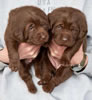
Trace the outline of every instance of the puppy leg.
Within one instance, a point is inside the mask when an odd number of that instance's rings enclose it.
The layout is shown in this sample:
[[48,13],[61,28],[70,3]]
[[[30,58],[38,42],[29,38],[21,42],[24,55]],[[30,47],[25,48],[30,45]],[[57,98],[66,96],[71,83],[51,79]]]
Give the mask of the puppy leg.
[[72,76],[72,71],[68,68],[60,68],[56,73],[56,75],[51,79],[49,83],[43,86],[43,90],[46,92],[52,92],[52,91],[55,87],[56,86],[68,79],[68,78]]
[[29,72],[30,66],[32,65],[28,64],[27,66],[23,60],[22,63],[24,65],[20,66],[19,70],[19,74],[22,79],[22,81],[23,79],[26,84],[28,88],[28,90],[32,93],[36,93],[37,90],[32,80],[32,76]]
[[40,85],[46,85],[48,82],[49,84],[49,82],[54,75],[55,70],[54,69],[54,68],[50,62],[48,58],[48,57],[45,56],[45,57],[42,63],[41,64],[42,68],[42,72],[41,79],[38,83]]
[[40,62],[41,61],[35,60],[34,65],[35,72],[36,78],[37,76],[40,80],[41,78],[42,70]]
[[9,60],[9,67],[10,67],[12,71],[17,71],[19,66],[20,66],[20,62],[18,52],[18,43],[17,42],[13,40],[8,40],[7,38],[6,42],[7,50],[8,50]]
[[63,66],[68,66],[66,65],[70,66],[69,63],[70,65],[70,61],[73,56],[79,49],[83,42],[83,39],[79,39],[81,40],[78,40],[74,46],[66,49],[60,61]]
[[48,82],[49,84],[49,82],[51,79],[53,75],[52,74],[50,70],[49,71],[47,67],[43,67],[45,68],[43,69],[42,70],[41,80],[37,83],[40,85],[46,85]]

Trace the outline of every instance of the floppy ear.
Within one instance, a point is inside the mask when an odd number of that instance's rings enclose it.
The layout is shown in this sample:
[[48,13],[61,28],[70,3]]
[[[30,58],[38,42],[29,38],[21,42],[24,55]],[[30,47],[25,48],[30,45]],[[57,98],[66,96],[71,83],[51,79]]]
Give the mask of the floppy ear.
[[15,40],[21,42],[19,41],[23,41],[23,29],[24,29],[21,24],[18,17],[19,17],[19,13],[17,13],[16,9],[14,10],[12,10],[9,14],[8,24],[6,30],[5,34],[7,35],[11,35],[7,37],[9,37]]
[[54,16],[56,16],[51,13],[48,14],[48,18],[50,25],[50,29],[52,30],[50,30],[53,34],[54,30],[55,18]]
[[86,37],[88,30],[87,22],[85,16],[83,16],[82,20],[79,22],[80,26],[80,30],[79,39],[84,38]]
[[53,26],[53,20],[54,22],[53,16],[50,12],[48,15],[48,19],[50,24],[50,28],[54,27]]

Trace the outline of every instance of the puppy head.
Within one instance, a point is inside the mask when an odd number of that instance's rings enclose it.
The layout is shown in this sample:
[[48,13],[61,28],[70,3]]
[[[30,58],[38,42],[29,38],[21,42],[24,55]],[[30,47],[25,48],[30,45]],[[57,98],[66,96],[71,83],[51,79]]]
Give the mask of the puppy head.
[[49,36],[48,33],[49,27],[48,18],[44,12],[40,9],[32,6],[27,6],[23,7],[17,8],[11,11],[10,13],[8,28],[11,30],[12,36],[13,37],[18,41],[21,42],[26,42],[30,44],[41,45],[48,41]]
[[52,37],[57,44],[60,45],[66,46],[69,47],[73,46],[77,40],[81,39],[86,35],[87,31],[87,25],[85,15],[80,11],[76,9],[69,7],[61,7],[63,8],[58,8],[53,11],[53,12],[48,15],[50,23],[52,30]]

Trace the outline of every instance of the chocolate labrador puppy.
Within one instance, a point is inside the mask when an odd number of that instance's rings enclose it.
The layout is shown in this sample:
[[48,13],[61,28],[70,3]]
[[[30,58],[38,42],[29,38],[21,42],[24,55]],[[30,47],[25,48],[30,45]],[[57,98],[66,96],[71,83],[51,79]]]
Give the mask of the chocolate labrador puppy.
[[61,66],[56,70],[51,63],[48,57],[48,54],[49,50],[43,48],[42,50],[43,54],[41,54],[38,56],[40,60],[41,61],[37,64],[42,67],[41,68],[43,73],[41,75],[41,81],[38,83],[43,85],[43,90],[47,92],[51,92],[55,87],[56,86],[68,79],[72,74],[73,73],[71,69],[70,63],[71,59],[75,53],[79,50],[80,47],[83,43],[83,50],[85,53],[86,49],[86,44],[87,28],[87,24],[85,16],[80,10],[74,8],[68,7],[61,7],[63,8],[58,8],[53,11],[48,15],[50,23],[52,36],[51,37],[51,38],[56,44],[60,46],[64,46],[67,47],[64,52],[63,55],[60,60]]
[[49,27],[48,18],[44,12],[40,9],[36,7],[30,6],[26,6],[18,8],[17,8],[13,10],[9,13],[9,18],[8,23],[5,34],[5,42],[8,50],[9,58],[9,67],[10,67],[12,71],[17,71],[18,69],[20,77],[23,79],[27,86],[29,91],[33,93],[37,92],[36,91],[36,88],[33,83],[31,73],[30,75],[29,70],[31,66],[32,65],[29,65],[33,63],[26,63],[26,61],[25,60],[21,60],[19,59],[18,48],[19,44],[23,42],[27,43],[31,45],[41,46],[45,44],[48,40],[49,36],[48,31]]

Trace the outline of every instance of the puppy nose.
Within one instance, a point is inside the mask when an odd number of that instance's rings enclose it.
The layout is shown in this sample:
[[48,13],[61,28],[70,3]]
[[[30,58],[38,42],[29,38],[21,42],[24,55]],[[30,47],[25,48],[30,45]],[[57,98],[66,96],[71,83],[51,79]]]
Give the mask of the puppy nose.
[[44,39],[45,39],[46,35],[43,33],[39,33],[41,34],[41,38]]
[[42,32],[38,33],[38,36],[39,40],[43,41],[47,41],[48,39],[48,34],[44,33],[45,32]]
[[62,38],[63,41],[67,41],[69,39],[65,37]]

